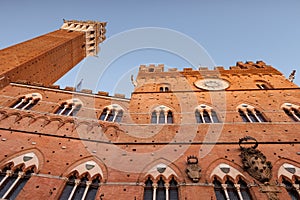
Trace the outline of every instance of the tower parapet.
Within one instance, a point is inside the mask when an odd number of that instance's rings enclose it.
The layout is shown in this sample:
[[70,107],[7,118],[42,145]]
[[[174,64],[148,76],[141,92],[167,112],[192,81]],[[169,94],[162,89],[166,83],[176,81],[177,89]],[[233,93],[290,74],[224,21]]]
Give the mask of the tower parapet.
[[68,20],[64,20],[64,24],[62,25],[61,29],[71,31],[76,31],[83,32],[85,33],[86,43],[86,55],[89,56],[95,56],[99,51],[99,47],[98,45],[106,39],[105,35],[106,31],[105,26],[106,26],[106,22],[91,21],[86,21]]

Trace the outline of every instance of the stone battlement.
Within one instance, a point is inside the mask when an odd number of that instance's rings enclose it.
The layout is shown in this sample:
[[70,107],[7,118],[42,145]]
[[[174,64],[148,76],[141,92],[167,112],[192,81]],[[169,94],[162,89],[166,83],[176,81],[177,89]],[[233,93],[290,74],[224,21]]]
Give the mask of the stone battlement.
[[245,63],[240,61],[238,62],[237,62],[235,66],[230,66],[228,70],[226,69],[222,66],[215,66],[214,69],[210,69],[207,67],[201,66],[196,70],[192,68],[183,68],[182,70],[178,70],[178,68],[168,68],[168,71],[163,70],[165,69],[164,64],[160,64],[156,65],[152,64],[148,65],[140,65],[139,70],[139,72],[151,73],[156,72],[160,72],[158,73],[164,72],[181,72],[185,73],[194,72],[215,72],[213,71],[220,73],[220,72],[229,73],[233,72],[236,73],[237,71],[243,73],[259,73],[264,71],[269,73],[267,74],[273,74],[282,75],[281,73],[270,65],[267,65],[265,62],[261,61],[256,61],[255,63],[251,61],[246,61]]

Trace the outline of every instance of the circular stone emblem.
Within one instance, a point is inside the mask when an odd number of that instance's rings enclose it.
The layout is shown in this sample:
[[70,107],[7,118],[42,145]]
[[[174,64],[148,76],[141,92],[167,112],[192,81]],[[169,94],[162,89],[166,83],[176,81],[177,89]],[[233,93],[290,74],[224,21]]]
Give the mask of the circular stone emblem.
[[211,78],[207,79],[204,79],[198,80],[194,82],[194,85],[198,88],[206,90],[223,90],[229,87],[229,83],[227,81],[220,79]]

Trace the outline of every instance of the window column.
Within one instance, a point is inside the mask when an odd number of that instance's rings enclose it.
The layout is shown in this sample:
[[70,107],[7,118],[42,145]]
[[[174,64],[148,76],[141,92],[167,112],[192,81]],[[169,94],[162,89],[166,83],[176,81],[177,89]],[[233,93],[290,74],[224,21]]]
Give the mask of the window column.
[[227,184],[221,184],[221,185],[226,197],[226,200],[230,200],[229,195],[227,189]]
[[70,195],[69,196],[68,200],[72,200],[72,198],[78,185],[80,184],[80,179],[76,179],[75,182],[75,184],[72,190]]
[[57,114],[62,115],[64,113],[68,106],[68,104],[64,104],[63,107],[64,105],[63,109]]
[[156,192],[158,185],[157,183],[154,183],[152,184],[153,188],[153,200],[156,200]]
[[238,184],[234,184],[234,186],[236,189],[240,200],[243,200],[243,197],[240,190],[240,185]]
[[6,180],[6,179],[12,175],[12,171],[10,170],[6,170],[6,174],[4,178],[2,179],[0,183],[0,188],[2,185]]
[[87,181],[86,184],[86,186],[82,197],[81,200],[85,200],[85,198],[87,194],[89,187],[92,182],[91,181]]
[[170,187],[169,183],[165,183],[166,196],[166,200],[169,200],[169,185]]
[[9,194],[14,187],[23,176],[24,174],[24,172],[18,172],[18,176],[16,180],[14,182],[6,192],[3,196],[2,199],[5,199]]

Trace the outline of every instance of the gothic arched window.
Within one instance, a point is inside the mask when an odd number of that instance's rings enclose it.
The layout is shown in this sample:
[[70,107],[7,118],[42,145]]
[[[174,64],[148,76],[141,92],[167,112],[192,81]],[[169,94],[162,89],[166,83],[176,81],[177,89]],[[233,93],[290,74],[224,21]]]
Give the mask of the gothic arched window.
[[99,118],[99,120],[113,122],[121,122],[123,115],[123,111],[122,107],[116,104],[114,104],[109,106],[108,106],[104,108]]
[[298,121],[296,122],[300,121],[300,106],[295,105],[290,103],[284,103],[281,107],[284,111],[293,121]]
[[259,123],[263,122],[267,122],[267,121],[263,115],[260,111],[256,109],[252,106],[246,104],[242,104],[237,107],[239,113],[241,117],[244,122],[248,122],[252,123],[259,122]]
[[173,114],[170,108],[161,105],[161,106],[156,107],[152,112],[151,115],[151,123],[154,124],[172,124],[173,122]]
[[195,116],[197,124],[198,123],[218,123],[220,122],[215,111],[210,107],[206,105],[202,104],[198,106],[197,105],[195,112]]
[[257,80],[256,85],[258,88],[264,90],[273,88],[267,83],[268,82],[263,81],[258,81]]
[[70,200],[68,199],[77,200],[86,199],[91,200],[95,199],[100,183],[101,177],[103,177],[103,173],[101,169],[95,162],[91,160],[81,164],[76,167],[73,170],[68,177],[63,191],[59,199],[62,200]]
[[11,108],[25,110],[30,110],[33,106],[37,104],[38,101],[42,99],[42,96],[38,93],[31,93],[33,94],[28,94],[24,96],[23,96],[16,101],[11,107]]
[[76,116],[78,112],[82,106],[82,102],[78,99],[71,99],[61,103],[61,104],[58,108],[57,110],[56,108],[55,114],[69,116]]

